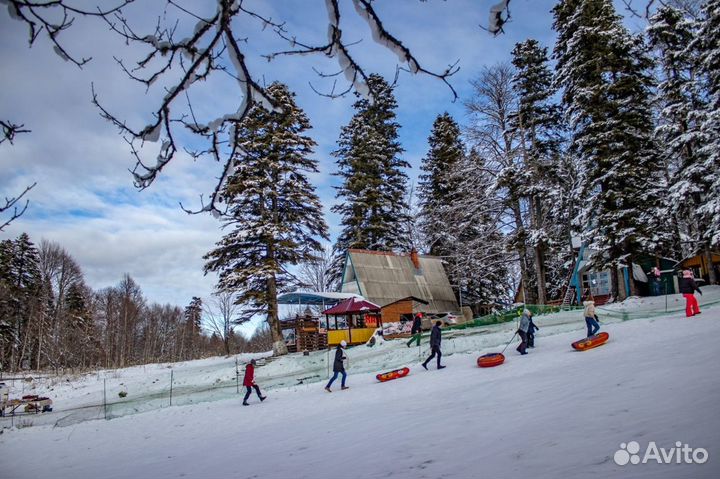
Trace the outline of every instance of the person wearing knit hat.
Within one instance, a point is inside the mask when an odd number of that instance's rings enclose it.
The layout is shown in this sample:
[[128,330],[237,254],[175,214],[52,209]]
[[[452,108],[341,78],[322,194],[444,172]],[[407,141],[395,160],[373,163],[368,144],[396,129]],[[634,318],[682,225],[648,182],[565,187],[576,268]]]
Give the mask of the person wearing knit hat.
[[701,313],[697,300],[694,294],[695,290],[702,296],[702,292],[699,288],[694,280],[693,275],[691,270],[684,270],[679,281],[679,291],[686,300],[686,317],[690,317]]
[[347,346],[347,341],[342,340],[336,349],[334,362],[333,365],[333,370],[334,374],[324,389],[328,392],[332,392],[330,388],[332,384],[337,378],[339,373],[342,375],[341,382],[341,389],[344,390],[350,388],[345,385],[347,374],[345,370],[345,361],[348,360],[344,350]]

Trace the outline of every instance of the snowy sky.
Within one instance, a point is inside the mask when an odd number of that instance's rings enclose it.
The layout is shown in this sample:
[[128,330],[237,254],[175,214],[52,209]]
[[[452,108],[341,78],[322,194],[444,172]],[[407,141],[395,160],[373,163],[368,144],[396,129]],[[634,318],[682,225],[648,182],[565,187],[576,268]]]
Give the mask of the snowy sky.
[[[129,170],[134,164],[125,142],[112,125],[101,119],[91,101],[91,82],[107,107],[138,129],[150,122],[153,101],[164,93],[157,88],[148,92],[128,80],[111,57],[138,59],[139,50],[124,45],[98,21],[80,20],[61,36],[66,47],[78,57],[94,57],[82,70],[58,57],[43,37],[29,50],[27,27],[9,17],[4,7],[0,15],[0,117],[24,124],[32,133],[17,137],[15,145],[0,144],[0,196],[10,196],[37,181],[29,196],[31,203],[26,214],[0,234],[0,239],[13,238],[26,231],[37,244],[43,238],[62,244],[81,265],[89,285],[96,289],[116,284],[126,272],[138,281],[149,301],[186,305],[193,295],[209,295],[217,278],[202,275],[202,257],[222,235],[218,221],[207,215],[187,215],[177,204],[199,207],[199,195],[210,191],[220,170],[209,160],[197,162],[180,155],[151,187],[139,193],[133,186]],[[402,145],[413,168],[409,173],[414,180],[426,149],[428,133],[437,114],[448,111],[462,123],[465,115],[462,103],[470,89],[469,80],[476,76],[482,66],[508,60],[513,44],[532,36],[551,48],[554,36],[551,30],[553,0],[512,0],[512,20],[505,36],[494,38],[478,27],[487,24],[488,10],[495,0],[406,0],[375,2],[388,30],[412,49],[424,67],[438,72],[459,58],[460,71],[451,79],[461,98],[453,104],[450,89],[433,78],[401,74],[396,92]],[[334,200],[335,164],[331,155],[341,127],[350,120],[353,97],[332,100],[315,95],[308,85],[324,86],[310,66],[334,72],[337,64],[319,57],[288,57],[268,63],[257,55],[273,47],[288,48],[267,31],[261,32],[256,24],[247,24],[242,32],[247,31],[249,62],[259,79],[285,81],[298,95],[298,102],[311,118],[321,172],[313,178],[326,209],[333,234],[337,234],[338,222],[328,211]],[[277,20],[282,18],[299,38],[325,39],[327,15],[322,0],[280,0],[273,2],[245,2]],[[348,22],[343,29],[345,38],[361,41],[353,49],[370,72],[377,71],[392,81],[396,62],[393,54],[373,43],[366,25],[357,20],[350,1],[343,0],[340,6]],[[196,105],[209,110],[236,103],[239,93],[232,83],[207,88],[192,99]],[[149,27],[159,13],[157,2],[144,1],[128,7],[125,14]],[[187,7],[213,9],[212,2],[186,2]]]

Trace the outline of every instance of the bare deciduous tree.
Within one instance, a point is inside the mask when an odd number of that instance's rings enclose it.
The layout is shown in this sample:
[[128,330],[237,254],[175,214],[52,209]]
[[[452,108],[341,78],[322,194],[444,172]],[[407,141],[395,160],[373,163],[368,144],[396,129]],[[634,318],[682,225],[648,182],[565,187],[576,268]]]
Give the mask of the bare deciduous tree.
[[230,354],[230,342],[234,333],[235,326],[242,324],[248,320],[237,313],[241,307],[234,302],[236,301],[235,294],[225,290],[214,292],[211,299],[203,304],[203,309],[205,322],[210,331],[216,335],[222,342],[226,356]]

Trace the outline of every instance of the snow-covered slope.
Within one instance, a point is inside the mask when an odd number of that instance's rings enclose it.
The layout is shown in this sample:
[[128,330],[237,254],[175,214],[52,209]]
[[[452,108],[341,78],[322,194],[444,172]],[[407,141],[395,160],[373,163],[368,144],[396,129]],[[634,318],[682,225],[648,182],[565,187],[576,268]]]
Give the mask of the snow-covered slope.
[[[349,375],[350,390],[326,393],[318,383],[272,389],[262,405],[253,396],[251,407],[241,407],[239,398],[171,408],[104,421],[92,421],[65,428],[35,427],[9,431],[0,436],[0,477],[25,478],[215,477],[375,478],[580,477],[716,478],[720,472],[720,376],[717,372],[720,308],[706,308],[702,315],[688,320],[680,315],[604,324],[612,339],[600,348],[580,353],[570,349],[569,343],[579,337],[583,324],[574,322],[573,331],[537,337],[537,348],[522,358],[509,348],[507,363],[495,369],[478,369],[474,363],[479,352],[455,354],[445,359],[448,369],[425,371],[414,362],[409,377],[379,385],[370,372]],[[621,444],[636,441],[644,448],[652,440],[661,448],[674,448],[676,441],[709,451],[706,464],[659,464],[617,465],[613,459]]]

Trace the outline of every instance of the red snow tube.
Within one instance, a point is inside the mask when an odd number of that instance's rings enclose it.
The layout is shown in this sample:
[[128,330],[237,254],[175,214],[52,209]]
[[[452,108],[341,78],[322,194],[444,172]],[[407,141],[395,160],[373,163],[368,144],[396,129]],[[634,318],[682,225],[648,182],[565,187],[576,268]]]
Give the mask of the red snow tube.
[[609,334],[606,332],[602,332],[596,335],[586,338],[582,339],[571,344],[575,350],[582,351],[594,348],[600,346],[609,340]]
[[479,357],[477,360],[478,367],[492,367],[497,366],[503,363],[506,357],[501,353],[489,353]]
[[409,375],[410,369],[406,367],[403,368],[376,375],[376,379],[381,382],[384,382],[392,380],[403,377]]

